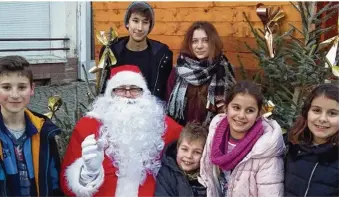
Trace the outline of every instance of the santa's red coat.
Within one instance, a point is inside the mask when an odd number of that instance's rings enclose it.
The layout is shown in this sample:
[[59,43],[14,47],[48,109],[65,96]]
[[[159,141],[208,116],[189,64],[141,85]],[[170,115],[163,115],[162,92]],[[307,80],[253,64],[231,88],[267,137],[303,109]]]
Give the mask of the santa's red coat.
[[[87,117],[83,117],[77,124],[73,132],[65,155],[62,163],[61,176],[60,174],[61,187],[64,192],[67,196],[75,196],[74,192],[70,191],[68,184],[67,176],[65,174],[66,169],[78,159],[81,158],[81,144],[85,138],[89,135],[93,134],[98,135],[98,131],[101,125],[99,121],[93,118]],[[115,194],[117,179],[116,173],[116,168],[112,164],[112,160],[105,155],[105,158],[103,162],[104,174],[104,181],[97,191],[93,196],[114,196]],[[177,140],[180,134],[182,127],[169,117],[166,118],[167,129],[163,137],[165,144],[166,145],[175,140]],[[143,185],[139,186],[139,196],[153,196],[155,187],[155,180],[152,174],[147,174],[147,178]]]

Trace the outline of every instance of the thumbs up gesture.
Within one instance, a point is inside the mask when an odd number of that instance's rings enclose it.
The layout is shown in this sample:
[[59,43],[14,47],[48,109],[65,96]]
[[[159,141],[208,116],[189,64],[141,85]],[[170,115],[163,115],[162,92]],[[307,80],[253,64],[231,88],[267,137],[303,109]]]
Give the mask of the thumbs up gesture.
[[104,159],[104,145],[102,140],[96,140],[94,134],[87,136],[84,140],[81,145],[82,149],[82,158],[84,161],[84,170],[92,174],[96,174],[98,173]]

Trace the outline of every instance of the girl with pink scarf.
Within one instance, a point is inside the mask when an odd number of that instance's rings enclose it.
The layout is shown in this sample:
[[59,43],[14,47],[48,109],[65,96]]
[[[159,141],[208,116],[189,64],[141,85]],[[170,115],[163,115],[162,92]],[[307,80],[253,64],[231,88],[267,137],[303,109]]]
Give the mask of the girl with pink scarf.
[[209,128],[209,133],[201,160],[200,173],[199,182],[207,188],[207,197],[282,197],[284,193],[283,188],[284,169],[282,156],[285,148],[283,140],[281,128],[275,120],[269,120],[260,116],[260,109],[262,108],[263,98],[261,91],[257,86],[248,81],[241,81],[233,86],[226,99],[226,114],[217,115],[212,121]]

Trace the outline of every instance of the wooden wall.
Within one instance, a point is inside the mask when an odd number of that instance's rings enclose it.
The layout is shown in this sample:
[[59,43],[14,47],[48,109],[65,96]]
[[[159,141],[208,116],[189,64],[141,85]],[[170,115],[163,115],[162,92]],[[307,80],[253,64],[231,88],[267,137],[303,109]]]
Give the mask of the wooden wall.
[[[155,13],[155,25],[149,37],[160,41],[167,44],[174,53],[174,63],[178,54],[183,37],[188,27],[196,20],[204,20],[212,22],[217,29],[222,39],[226,56],[235,67],[239,67],[238,54],[246,69],[254,71],[257,67],[257,62],[243,43],[246,42],[251,46],[256,46],[255,40],[243,15],[243,11],[248,17],[255,28],[262,28],[262,24],[259,18],[256,14],[256,6],[257,2],[209,2],[149,2],[154,9]],[[95,33],[103,30],[107,31],[112,26],[120,35],[128,35],[124,25],[123,20],[126,9],[131,2],[92,2],[94,29]],[[285,11],[286,16],[281,26],[284,31],[290,29],[288,22],[298,27],[302,26],[299,14],[289,2],[262,2],[269,7],[280,7]],[[95,55],[97,61],[99,52],[101,47],[97,40],[95,40]]]

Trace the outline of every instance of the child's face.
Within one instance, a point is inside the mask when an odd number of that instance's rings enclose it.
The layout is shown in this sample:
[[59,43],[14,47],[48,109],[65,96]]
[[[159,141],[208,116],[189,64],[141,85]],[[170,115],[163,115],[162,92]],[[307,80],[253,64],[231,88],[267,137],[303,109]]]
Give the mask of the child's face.
[[188,141],[184,138],[178,148],[176,160],[179,167],[186,172],[194,171],[200,167],[200,161],[202,154],[204,146],[204,144],[203,140]]
[[30,80],[27,77],[23,76],[16,72],[11,72],[13,73],[8,73],[1,75],[0,76],[0,99],[1,111],[7,113],[17,113],[22,111],[27,105],[30,101],[30,97],[33,95],[34,91],[30,84]]
[[256,99],[251,95],[247,94],[238,93],[228,105],[227,108],[227,119],[229,123],[230,127],[230,131],[233,138],[239,139],[243,138],[248,130],[252,127],[258,117],[259,111]]
[[317,144],[323,144],[327,142],[327,139],[337,133],[339,129],[339,103],[336,101],[328,98],[324,96],[319,96],[312,100],[311,106],[308,112],[307,120],[307,124],[309,129],[313,135],[314,139],[313,142]]

